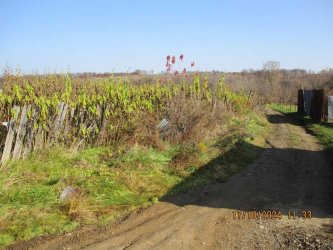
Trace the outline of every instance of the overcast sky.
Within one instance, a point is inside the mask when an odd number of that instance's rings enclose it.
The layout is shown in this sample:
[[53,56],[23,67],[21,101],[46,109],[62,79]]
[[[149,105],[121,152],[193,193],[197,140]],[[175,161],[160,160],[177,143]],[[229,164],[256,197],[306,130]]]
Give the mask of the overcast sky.
[[151,0],[87,1],[68,1],[62,0],[50,1],[0,0],[0,68],[7,66],[18,67],[25,73],[36,71],[40,73],[51,71],[64,72],[68,69],[72,72],[88,72],[131,71],[135,69],[153,70],[157,72],[165,70],[166,56],[184,54],[183,67],[189,67],[191,61],[195,61],[197,70],[210,70],[239,71],[243,69],[260,69],[266,60],[279,60],[282,68],[302,68],[316,70],[333,66],[333,0],[297,0],[227,1],[220,0],[214,1]]

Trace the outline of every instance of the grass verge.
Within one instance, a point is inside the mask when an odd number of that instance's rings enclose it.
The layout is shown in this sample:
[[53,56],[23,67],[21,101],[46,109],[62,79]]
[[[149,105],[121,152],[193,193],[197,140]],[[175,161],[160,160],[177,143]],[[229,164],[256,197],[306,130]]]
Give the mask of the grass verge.
[[[63,233],[88,224],[104,224],[135,209],[151,205],[167,194],[173,194],[184,191],[217,181],[226,181],[258,157],[263,140],[261,136],[267,129],[267,122],[255,114],[247,114],[246,116],[234,118],[218,138],[205,141],[195,145],[183,145],[167,146],[162,150],[138,146],[127,148],[111,148],[99,147],[87,149],[81,152],[72,152],[59,148],[54,148],[33,154],[29,159],[10,162],[6,165],[1,167],[0,176],[0,186],[2,191],[0,195],[0,248],[21,240],[26,240],[37,236]],[[76,189],[76,195],[70,200],[64,203],[59,201],[59,195],[68,184]]]

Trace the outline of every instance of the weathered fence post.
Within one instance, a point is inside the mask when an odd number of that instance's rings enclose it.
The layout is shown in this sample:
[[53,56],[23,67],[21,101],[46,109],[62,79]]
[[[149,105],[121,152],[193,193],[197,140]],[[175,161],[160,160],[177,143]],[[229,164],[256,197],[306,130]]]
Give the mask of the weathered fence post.
[[26,127],[28,120],[27,113],[30,108],[31,107],[24,106],[22,110],[22,112],[20,122],[17,133],[15,145],[13,153],[13,159],[19,159],[21,156],[22,150],[24,147],[24,138],[26,134]]
[[17,118],[19,114],[20,108],[19,106],[14,106],[13,111],[14,109],[14,115],[9,122],[7,135],[3,152],[1,160],[1,162],[5,162],[9,160],[11,155],[11,151],[13,146],[13,142],[15,137],[15,125]]
[[68,106],[66,103],[62,102],[58,104],[58,112],[59,112],[55,120],[54,125],[54,131],[52,135],[51,137],[50,135],[50,143],[55,142],[57,142],[60,134],[63,128],[64,121],[66,116]]
[[36,118],[36,109],[34,108],[32,112],[32,119],[30,125],[28,122],[27,126],[25,139],[25,143],[22,155],[23,158],[27,157],[33,150],[33,142],[35,134],[35,130],[34,125],[37,119]]

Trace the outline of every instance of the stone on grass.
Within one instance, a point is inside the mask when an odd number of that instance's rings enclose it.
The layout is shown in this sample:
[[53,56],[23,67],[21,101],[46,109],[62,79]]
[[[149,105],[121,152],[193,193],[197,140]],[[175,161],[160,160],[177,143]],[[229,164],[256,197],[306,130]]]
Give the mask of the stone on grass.
[[158,125],[159,126],[157,126],[160,131],[160,132],[164,132],[168,130],[169,126],[169,121],[165,118],[163,118]]
[[59,199],[63,202],[68,200],[73,197],[76,192],[76,190],[72,187],[70,186],[66,186],[60,195]]

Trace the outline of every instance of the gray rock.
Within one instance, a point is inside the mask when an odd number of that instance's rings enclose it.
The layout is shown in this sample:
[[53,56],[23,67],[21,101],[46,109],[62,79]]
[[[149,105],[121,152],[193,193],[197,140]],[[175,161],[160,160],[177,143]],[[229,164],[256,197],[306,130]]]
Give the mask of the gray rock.
[[65,201],[73,197],[73,196],[76,192],[76,191],[73,187],[69,186],[66,186],[60,195],[59,199],[61,200],[59,201]]
[[161,133],[162,132],[166,132],[164,131],[168,130],[169,125],[169,121],[165,118],[163,118],[158,125],[159,126],[157,126]]

